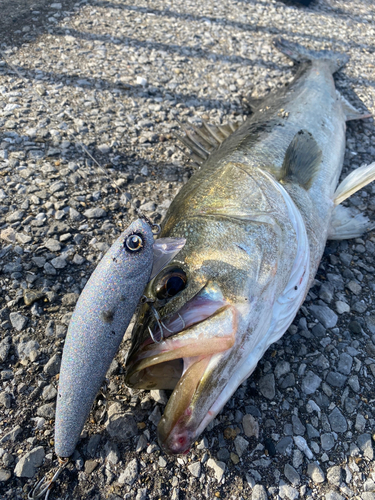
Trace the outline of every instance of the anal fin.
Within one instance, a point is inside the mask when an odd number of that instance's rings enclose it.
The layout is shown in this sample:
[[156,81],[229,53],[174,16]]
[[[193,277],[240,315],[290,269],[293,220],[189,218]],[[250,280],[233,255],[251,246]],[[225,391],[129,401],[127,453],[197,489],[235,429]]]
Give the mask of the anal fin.
[[300,130],[294,137],[287,149],[281,171],[281,180],[295,182],[301,185],[307,190],[310,188],[322,159],[322,152],[311,133],[305,130]]
[[375,161],[372,164],[360,167],[352,172],[340,183],[335,192],[333,198],[334,204],[338,205],[346,199],[365,186],[375,180]]
[[331,220],[328,235],[328,239],[335,240],[342,240],[360,237],[364,233],[375,228],[375,223],[370,221],[367,217],[360,213],[355,215],[350,208],[339,205],[334,208]]

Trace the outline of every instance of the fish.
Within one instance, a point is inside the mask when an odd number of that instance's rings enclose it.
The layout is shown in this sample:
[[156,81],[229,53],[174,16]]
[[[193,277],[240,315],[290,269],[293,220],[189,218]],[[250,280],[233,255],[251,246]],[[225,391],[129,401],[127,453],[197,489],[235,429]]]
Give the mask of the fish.
[[354,215],[340,204],[352,194],[375,179],[375,163],[358,168],[338,185],[344,157],[346,121],[371,117],[356,109],[336,90],[332,75],[348,61],[347,56],[329,51],[313,51],[284,39],[274,40],[275,47],[299,65],[297,73],[289,85],[253,104],[252,114],[242,123],[214,126],[206,123],[181,138],[200,168],[182,188],[171,204],[162,224],[161,237],[185,237],[185,247],[147,286],[145,293],[147,300],[140,308],[132,334],[130,350],[126,362],[125,382],[129,387],[141,389],[166,389],[172,392],[157,428],[158,442],[167,454],[187,454],[192,444],[221,410],[236,390],[251,374],[266,350],[286,332],[303,302],[316,274],[327,240],[353,238],[374,227],[364,214]]
[[92,405],[134,313],[148,281],[161,271],[184,245],[184,238],[166,238],[154,240],[152,224],[139,218],[131,224],[119,237],[106,253],[98,265],[81,293],[70,321],[62,357],[57,398],[55,429],[55,453],[60,458],[70,457],[74,451]]

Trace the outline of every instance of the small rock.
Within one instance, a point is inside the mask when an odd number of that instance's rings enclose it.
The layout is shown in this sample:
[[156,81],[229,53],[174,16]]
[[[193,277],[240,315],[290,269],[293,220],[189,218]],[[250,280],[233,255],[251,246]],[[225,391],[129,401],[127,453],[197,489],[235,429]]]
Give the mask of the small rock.
[[358,413],[356,417],[355,428],[357,431],[363,433],[364,429],[365,430],[367,420],[366,422],[366,420],[362,414]]
[[333,431],[342,433],[347,431],[347,423],[345,418],[338,408],[336,406],[329,416],[329,420]]
[[333,436],[332,433],[325,433],[321,435],[321,445],[323,449],[323,450],[327,451],[333,448],[335,444],[335,441]]
[[238,455],[241,458],[243,454],[249,445],[249,442],[241,436],[238,435],[235,439],[234,442],[235,448]]
[[342,470],[340,466],[332,466],[334,467],[330,467],[327,471],[327,479],[330,484],[332,484],[337,487],[340,487],[342,480]]
[[86,461],[84,466],[84,470],[86,474],[90,474],[95,470],[98,465],[98,462],[90,459]]
[[78,300],[79,296],[79,294],[75,293],[66,293],[62,298],[62,305],[67,307],[74,306]]
[[40,406],[37,410],[37,415],[41,417],[43,417],[47,419],[54,419],[55,417],[55,410],[54,403],[50,403]]
[[159,406],[155,406],[154,410],[152,412],[148,418],[149,422],[150,420],[156,427],[159,423],[161,418],[161,412]]
[[137,459],[134,459],[129,462],[124,472],[120,475],[118,480],[119,484],[127,484],[131,487],[136,480],[138,476],[138,464]]
[[225,471],[225,467],[226,467],[224,462],[217,461],[214,459],[210,458],[207,462],[207,466],[213,469],[214,471],[215,476],[218,482],[220,482],[223,476]]
[[299,494],[298,490],[281,480],[280,482],[279,489],[279,497],[282,499],[292,500],[296,500],[299,496]]
[[268,500],[268,496],[266,490],[264,486],[259,484],[257,484],[253,487],[252,491],[251,500]]
[[300,476],[296,470],[290,464],[286,464],[284,468],[284,474],[289,481],[290,481],[293,486],[298,486],[300,483]]
[[[138,431],[136,423],[133,417],[129,414],[123,413],[123,412],[110,415],[110,412],[107,413],[109,418],[106,425],[106,429],[112,438],[116,438],[122,441],[126,441],[131,439],[137,435]],[[115,406],[116,404],[109,407]]]
[[318,484],[324,482],[325,478],[325,477],[324,473],[317,462],[313,462],[308,464],[307,472],[308,476],[312,479],[314,483]]
[[336,310],[338,314],[350,313],[350,306],[346,303],[342,301],[336,301],[335,304]]
[[349,375],[350,372],[352,367],[353,361],[353,357],[346,353],[341,353],[339,358],[338,365],[338,371],[345,375]]
[[5,483],[6,482],[11,478],[11,472],[5,469],[0,468],[0,483],[3,482]]
[[188,468],[189,471],[194,477],[199,478],[201,473],[201,463],[200,461],[196,461],[189,465]]
[[345,384],[347,379],[348,378],[340,373],[332,371],[328,373],[326,380],[327,383],[332,386],[342,388]]
[[242,423],[245,435],[248,437],[252,437],[253,435],[257,440],[259,437],[259,425],[256,419],[250,414],[248,414],[243,416]]
[[10,394],[5,392],[1,392],[0,395],[0,406],[2,406],[6,408],[10,408],[11,406],[12,398]]
[[323,380],[314,373],[314,372],[310,371],[309,370],[304,378],[303,378],[301,387],[303,392],[306,394],[313,394],[317,390],[320,385],[322,381]]
[[62,269],[66,267],[67,265],[66,259],[60,256],[51,260],[51,262],[52,266],[56,269]]
[[17,439],[17,438],[22,431],[22,428],[18,425],[16,425],[11,431],[2,436],[0,440],[0,444],[3,444],[9,441],[15,442]]
[[45,247],[52,252],[58,252],[61,250],[61,246],[59,242],[57,240],[53,239],[48,239],[44,244]]
[[334,491],[330,491],[325,494],[325,500],[345,500],[343,496],[342,496],[338,493]]
[[86,210],[83,215],[89,219],[96,219],[105,217],[107,214],[105,210],[101,208],[98,207],[94,208],[93,208]]
[[36,472],[36,468],[42,465],[43,460],[45,456],[44,447],[40,446],[35,448],[29,452],[24,455],[18,462],[14,470],[15,475],[18,477],[25,477],[32,478]]
[[363,434],[358,437],[357,442],[358,445],[360,449],[363,453],[365,457],[373,461],[374,455],[371,436],[370,434]]
[[273,373],[263,376],[259,381],[259,388],[262,395],[268,399],[272,400],[275,396],[275,378],[273,374]]
[[12,325],[17,331],[21,331],[25,328],[28,321],[28,318],[19,313],[15,312],[11,312],[9,316],[10,321]]
[[61,358],[59,354],[54,354],[46,364],[43,369],[44,373],[45,373],[50,376],[54,376],[58,374],[60,370],[61,360]]
[[313,305],[309,307],[309,309],[315,318],[326,328],[331,328],[335,327],[337,323],[338,317],[328,306],[323,306]]
[[301,436],[294,436],[294,441],[298,449],[304,453],[308,459],[312,459],[313,457],[313,455],[310,449],[307,444],[306,440]]

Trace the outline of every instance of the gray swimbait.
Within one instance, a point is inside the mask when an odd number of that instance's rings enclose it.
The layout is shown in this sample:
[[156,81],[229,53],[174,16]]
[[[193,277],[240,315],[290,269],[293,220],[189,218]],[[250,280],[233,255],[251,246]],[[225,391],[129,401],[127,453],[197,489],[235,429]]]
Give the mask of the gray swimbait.
[[[282,52],[301,64],[293,83],[255,105],[253,114],[239,127],[205,125],[183,139],[198,160],[203,161],[201,168],[181,190],[171,205],[162,226],[162,237],[186,237],[186,245],[171,263],[148,284],[145,294],[153,304],[152,309],[148,303],[142,306],[132,336],[132,345],[127,361],[126,382],[130,387],[152,389],[174,389],[158,426],[158,440],[167,453],[184,453],[222,408],[240,384],[251,374],[267,348],[284,334],[304,300],[318,268],[327,238],[340,239],[357,237],[369,228],[369,222],[363,215],[355,216],[338,204],[375,178],[375,164],[357,169],[337,187],[345,151],[345,121],[370,116],[358,112],[336,91],[332,74],[346,62],[346,57],[330,52],[314,52],[280,39],[275,44]],[[160,340],[161,333],[152,310],[157,312],[168,332],[158,344],[151,339]]]
[[120,236],[104,256],[91,276],[80,296],[70,322],[64,348],[60,373],[57,401],[55,429],[55,452],[59,458],[68,457],[73,453],[95,397],[98,392],[149,279],[157,274],[176,254],[184,245],[184,238],[167,238],[154,241],[154,236],[149,224],[142,220],[136,220]]

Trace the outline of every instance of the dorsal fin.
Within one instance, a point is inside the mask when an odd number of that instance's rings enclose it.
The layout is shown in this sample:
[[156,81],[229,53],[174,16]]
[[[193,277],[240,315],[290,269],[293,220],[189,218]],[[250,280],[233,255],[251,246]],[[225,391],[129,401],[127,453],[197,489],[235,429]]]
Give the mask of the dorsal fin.
[[305,130],[300,130],[294,137],[287,150],[285,156],[281,171],[281,180],[296,182],[307,190],[310,188],[321,161],[322,157],[322,152],[311,133]]
[[219,148],[226,138],[236,131],[243,122],[244,121],[240,120],[222,125],[212,125],[202,120],[202,125],[198,126],[188,123],[192,130],[181,124],[180,125],[184,133],[184,137],[174,132],[175,137],[189,149],[189,157],[199,164],[201,164],[208,158],[212,151]]

